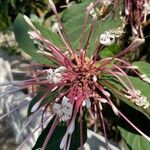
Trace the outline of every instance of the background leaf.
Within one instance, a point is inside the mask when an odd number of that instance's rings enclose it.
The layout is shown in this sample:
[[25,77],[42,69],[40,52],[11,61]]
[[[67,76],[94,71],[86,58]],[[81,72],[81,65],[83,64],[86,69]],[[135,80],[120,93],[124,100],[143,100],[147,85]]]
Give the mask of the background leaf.
[[[65,10],[62,16],[62,20],[64,23],[65,28],[68,34],[70,39],[73,44],[73,48],[76,49],[80,48],[79,47],[79,40],[82,32],[82,28],[84,20],[85,12],[88,5],[90,4],[91,0],[87,0],[82,3],[76,4],[70,7],[69,9]],[[94,28],[91,39],[90,46],[87,53],[90,57],[97,46],[98,46],[99,42],[99,36],[106,31],[112,29],[116,28],[120,26],[122,22],[119,15],[120,7],[117,7],[116,13],[111,15],[107,19],[103,20],[102,19],[98,19],[94,27]],[[89,31],[89,27],[91,22],[91,18],[90,16],[86,25],[86,34],[85,32],[83,47],[84,45]],[[120,5],[122,5],[122,1],[121,0]],[[108,53],[110,53],[109,51]]]
[[140,61],[132,63],[133,65],[138,66],[140,71],[141,71],[142,74],[146,74],[150,79],[150,64],[146,62],[142,61]]
[[[107,77],[107,81],[102,79],[100,81],[103,85],[104,86],[110,91],[111,91],[114,96],[118,99],[124,102],[133,108],[143,113],[144,114],[150,119],[150,108],[145,109],[141,107],[139,107],[135,104],[130,101],[130,100],[125,97],[123,91],[122,93],[123,87],[111,77]],[[148,84],[137,78],[133,77],[129,77],[130,81],[131,81],[135,88],[136,89],[140,90],[142,95],[146,96],[148,101],[150,102],[150,89]],[[123,77],[123,79],[125,83],[125,79]]]
[[149,150],[150,146],[150,142],[148,142],[145,138],[140,135],[130,132],[120,127],[119,128],[119,129],[121,133],[122,139],[123,137],[122,143],[123,141],[123,145],[125,149],[126,150]]
[[[37,93],[37,94],[31,101],[28,108],[28,116],[29,116],[33,113],[31,111],[33,106],[36,104],[47,91],[46,92],[42,90],[38,92]],[[58,92],[59,91],[55,91],[53,92],[49,92],[49,93],[42,101],[40,105],[40,107],[41,107],[53,101],[53,99],[54,101],[57,96]]]
[[[15,37],[20,47],[28,54],[39,63],[46,64],[53,64],[53,62],[40,54],[37,53],[37,49],[38,50],[35,46],[34,41],[30,39],[28,32],[28,31],[33,30],[27,23],[24,19],[23,15],[19,14],[16,19],[14,23],[14,29]],[[43,35],[55,44],[58,44],[60,46],[62,44],[60,38],[56,34],[49,30],[45,28],[38,24],[37,26],[39,30],[43,33]]]

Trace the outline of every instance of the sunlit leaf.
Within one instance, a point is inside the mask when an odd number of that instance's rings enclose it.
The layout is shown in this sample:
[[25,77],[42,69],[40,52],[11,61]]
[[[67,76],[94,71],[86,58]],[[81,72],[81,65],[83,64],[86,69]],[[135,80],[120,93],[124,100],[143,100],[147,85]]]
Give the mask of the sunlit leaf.
[[122,139],[123,145],[125,149],[126,150],[149,150],[150,146],[150,142],[148,142],[145,138],[140,135],[130,132],[120,127],[119,126],[119,131],[120,129]]

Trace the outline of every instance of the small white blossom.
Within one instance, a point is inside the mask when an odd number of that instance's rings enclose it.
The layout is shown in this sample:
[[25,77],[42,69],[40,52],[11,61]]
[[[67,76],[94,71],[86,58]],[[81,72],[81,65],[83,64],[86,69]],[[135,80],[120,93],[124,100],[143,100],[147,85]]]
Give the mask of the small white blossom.
[[146,74],[144,74],[140,76],[142,79],[144,81],[150,84],[150,78],[148,78]]
[[148,99],[144,96],[142,96],[137,99],[135,99],[135,104],[139,106],[144,108],[144,109],[148,108],[150,104],[149,103],[147,100]]
[[65,71],[66,68],[63,66],[58,67],[60,68],[54,69],[54,70],[50,68],[47,72],[48,72],[47,80],[51,83],[59,83],[62,79],[62,72]]
[[104,34],[100,35],[100,43],[106,45],[106,46],[109,45],[113,44],[115,41],[115,37],[113,33],[106,31],[105,30]]
[[69,100],[65,95],[62,100],[62,103],[61,104],[55,103],[54,104],[52,108],[53,112],[59,116],[61,122],[61,119],[63,121],[67,121],[71,118],[73,106],[70,102],[69,104]]
[[150,105],[150,104],[147,100],[147,97],[146,97],[142,95],[141,96],[141,91],[139,90],[133,90],[135,89],[128,91],[126,96],[126,94],[125,93],[126,98],[130,99],[131,101],[137,105],[137,106],[142,107],[145,109],[149,107]]

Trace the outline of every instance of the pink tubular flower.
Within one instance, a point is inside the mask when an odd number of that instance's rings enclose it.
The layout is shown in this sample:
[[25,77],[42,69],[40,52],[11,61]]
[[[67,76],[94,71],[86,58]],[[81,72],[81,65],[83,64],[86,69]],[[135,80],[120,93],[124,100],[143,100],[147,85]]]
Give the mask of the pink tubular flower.
[[[28,23],[32,28],[33,30],[28,32],[28,33],[32,39],[42,43],[45,50],[39,50],[39,54],[40,53],[48,58],[52,61],[55,62],[55,66],[44,66],[44,69],[40,70],[35,70],[33,78],[24,81],[20,84],[22,88],[26,88],[32,85],[33,93],[30,94],[35,95],[36,86],[41,86],[42,95],[38,101],[38,102],[33,105],[31,112],[33,112],[39,109],[42,109],[44,114],[46,110],[47,111],[53,114],[55,119],[47,136],[42,146],[42,150],[46,150],[46,147],[55,129],[60,122],[67,124],[67,129],[64,135],[60,144],[60,149],[69,150],[71,138],[73,133],[75,129],[75,123],[78,119],[80,123],[80,146],[82,150],[83,150],[83,143],[84,145],[82,134],[82,120],[83,114],[85,109],[89,110],[91,116],[95,121],[99,117],[102,123],[103,128],[106,141],[107,149],[109,149],[107,142],[107,136],[102,112],[104,104],[108,104],[112,109],[116,115],[119,115],[123,118],[136,130],[141,134],[150,142],[150,138],[141,131],[129,120],[124,116],[115,104],[113,97],[115,96],[114,91],[117,91],[117,87],[112,85],[107,78],[108,76],[112,78],[118,82],[122,87],[121,94],[137,107],[140,107],[141,109],[145,109],[149,108],[149,103],[145,97],[138,91],[134,87],[131,82],[126,72],[125,73],[126,69],[129,69],[136,73],[136,74],[140,79],[141,74],[131,65],[120,58],[121,57],[130,51],[135,49],[139,45],[143,44],[144,40],[139,38],[134,40],[128,47],[118,54],[108,58],[100,59],[98,58],[99,54],[103,49],[105,45],[109,45],[115,42],[114,36],[111,35],[113,42],[107,39],[99,44],[99,49],[95,50],[90,58],[87,56],[88,46],[90,39],[91,34],[89,34],[88,40],[86,43],[85,47],[82,47],[83,35],[85,32],[85,26],[83,29],[80,41],[80,50],[76,53],[72,48],[70,41],[69,41],[59,17],[57,11],[53,2],[49,0],[51,7],[55,14],[60,26],[63,33],[63,35],[61,31],[58,32],[64,43],[67,49],[67,55],[59,48],[50,41],[43,36],[33,25],[26,17]],[[2,97],[16,91],[11,91],[0,96]],[[91,10],[96,5],[94,4],[89,6]],[[93,27],[93,22],[95,21],[95,17],[91,25],[91,30]],[[87,10],[88,17],[90,15],[90,11]],[[49,94],[54,94],[53,96],[49,97]],[[104,33],[108,33],[107,31]]]

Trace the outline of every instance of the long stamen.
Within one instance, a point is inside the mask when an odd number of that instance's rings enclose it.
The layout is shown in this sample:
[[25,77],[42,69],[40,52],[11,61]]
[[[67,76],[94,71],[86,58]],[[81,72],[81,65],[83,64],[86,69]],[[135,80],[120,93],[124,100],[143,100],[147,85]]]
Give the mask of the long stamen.
[[111,74],[118,79],[123,86],[128,90],[130,90],[130,89],[127,85],[116,73],[109,70],[107,70],[105,71]]
[[65,41],[65,43],[64,43],[67,47],[70,53],[74,56],[75,54],[72,49],[72,47],[69,39],[65,31],[65,29],[61,21],[56,9],[55,5],[52,0],[49,0],[49,3],[57,19],[57,20],[59,23],[63,31],[63,38]]
[[[95,1],[97,2],[92,3],[90,3],[94,5],[90,7],[92,8],[88,8],[90,9],[86,11],[86,15],[85,16],[83,25],[82,30],[82,31],[79,41],[80,45],[80,49],[82,49],[83,48],[82,43],[83,45],[83,41],[84,35],[86,31],[86,26],[89,15],[91,10],[95,8],[94,7],[98,4],[96,3],[99,3],[99,0]],[[93,28],[93,27],[92,26],[92,28]],[[91,33],[90,32],[90,34],[91,34]]]
[[5,114],[1,116],[0,115],[0,120],[4,119],[6,116],[11,115],[11,114],[19,109],[20,109],[30,103],[28,102],[30,101],[26,101],[24,102],[17,107],[16,107],[10,111]]
[[0,95],[0,100],[3,100],[1,98],[2,98],[10,94],[12,94],[26,88],[28,87],[26,86],[22,87],[21,87],[17,89],[13,90],[12,90],[8,92],[3,93]]
[[[120,113],[120,116],[130,124],[137,132],[141,134],[144,138],[150,142],[150,137],[149,137],[138,128],[123,114],[120,110],[116,108],[118,112],[119,115]],[[109,103],[107,103],[111,106],[112,101],[109,99]]]
[[47,92],[36,102],[38,103],[35,103],[31,110],[31,112],[35,112],[40,106],[41,102],[47,97],[51,90],[51,88],[49,86],[46,90]]
[[69,134],[68,145],[66,150],[70,150],[70,142],[71,144],[72,133],[70,136]]
[[40,108],[37,112],[32,115],[23,127],[20,131],[19,136],[18,134],[16,140],[17,138],[17,142],[19,138],[20,137],[24,130],[31,122],[39,113],[41,110]]
[[39,126],[32,132],[33,133],[29,135],[17,149],[18,150],[22,150],[24,145],[25,145],[25,144],[34,134],[36,132],[40,129],[42,125],[43,125],[47,122],[49,117],[47,117],[44,121],[44,122],[39,124]]
[[86,51],[89,45],[89,42],[94,28],[94,26],[96,22],[97,18],[94,17],[92,20],[92,22],[90,26],[90,30],[88,36],[84,49]]
[[147,140],[150,142],[150,137],[149,137],[145,134],[131,122],[126,116],[122,114],[123,113],[118,110],[119,113],[130,125],[138,132]]
[[58,31],[58,32],[63,41],[71,55],[76,59],[77,62],[78,60],[76,55],[68,45],[65,40],[59,28]]
[[80,49],[84,48],[82,47],[83,39],[85,32],[87,21],[89,14],[90,13],[86,13],[83,26],[82,31],[82,33],[79,41],[80,45]]
[[130,80],[129,79],[127,74],[121,69],[117,66],[116,65],[112,65],[119,70],[126,78],[132,89],[134,89],[134,87]]
[[121,57],[127,53],[131,51],[135,50],[135,48],[136,48],[144,43],[146,41],[143,39],[138,39],[140,38],[136,39],[124,50],[118,54],[114,56],[108,61],[104,62],[106,63],[101,64],[100,68],[99,66],[97,70],[102,70],[105,66],[111,62],[116,58]]

